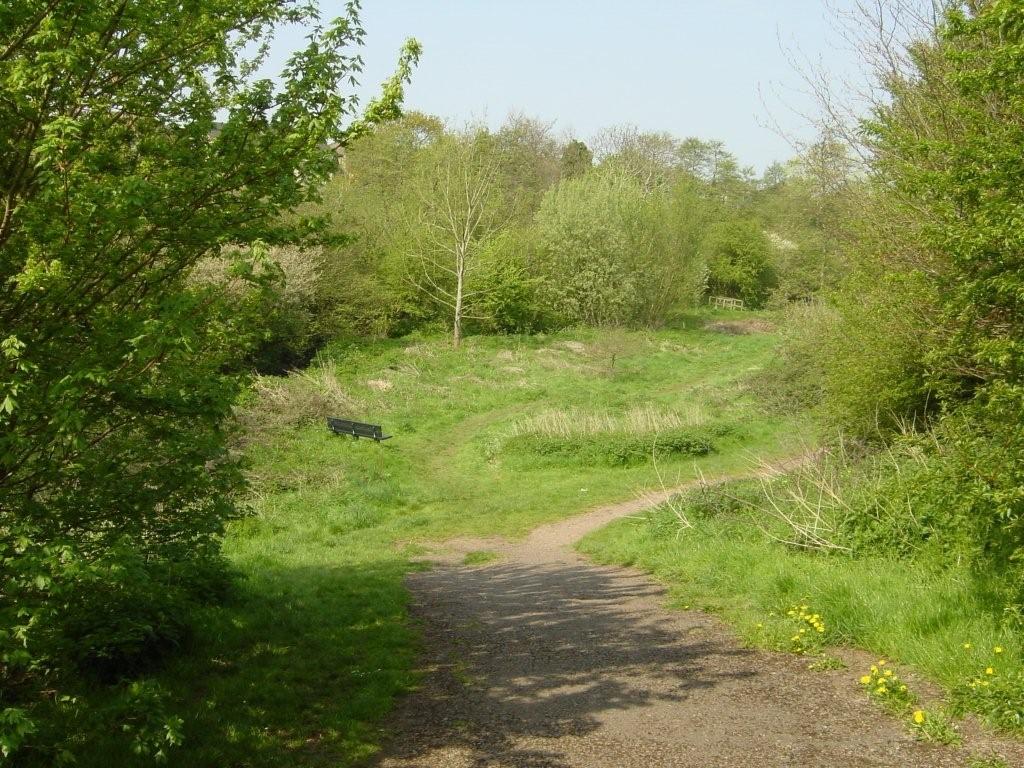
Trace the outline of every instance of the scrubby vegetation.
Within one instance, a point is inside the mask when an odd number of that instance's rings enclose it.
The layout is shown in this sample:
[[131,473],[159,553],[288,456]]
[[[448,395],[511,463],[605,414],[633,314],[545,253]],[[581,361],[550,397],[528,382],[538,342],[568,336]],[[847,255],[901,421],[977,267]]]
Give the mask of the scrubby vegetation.
[[[717,142],[615,126],[584,142],[521,114],[499,126],[457,125],[400,107],[420,46],[408,43],[395,74],[364,110],[337,89],[360,74],[358,4],[330,24],[307,2],[93,3],[70,12],[40,0],[16,0],[0,9],[0,615],[0,759],[15,765],[102,764],[248,765],[349,764],[374,752],[378,722],[396,693],[408,687],[415,642],[400,581],[429,542],[451,536],[520,535],[536,524],[667,481],[739,468],[750,455],[808,454],[808,462],[779,478],[705,486],[588,539],[583,549],[603,561],[639,564],[673,584],[682,601],[724,613],[751,643],[812,655],[832,644],[855,644],[922,671],[946,686],[946,707],[926,710],[878,664],[864,686],[928,739],[955,741],[953,717],[974,712],[996,727],[1024,734],[1024,289],[1024,119],[1024,11],[1015,0],[961,2],[871,39],[877,101],[853,126],[834,120],[798,158],[755,175]],[[255,79],[271,30],[288,23],[314,30],[277,81]],[[325,415],[384,421],[400,438],[381,446],[338,439],[322,430]],[[744,311],[707,314],[711,297],[742,300]],[[478,549],[465,562],[484,564],[493,553]]]
[[[583,142],[561,144],[547,125],[517,114],[495,132],[483,126],[451,127],[436,118],[411,113],[350,145],[343,168],[323,189],[323,200],[305,212],[332,216],[337,233],[355,237],[315,258],[322,278],[319,295],[310,298],[317,324],[328,336],[374,334],[396,337],[417,330],[448,328],[458,340],[466,333],[527,333],[579,326],[661,327],[698,305],[710,294],[742,299],[750,309],[812,298],[837,279],[835,247],[825,238],[824,214],[844,196],[852,180],[845,149],[836,142],[821,142],[813,152],[837,158],[832,165],[795,161],[758,179],[719,144],[619,128],[597,138],[601,149],[596,161],[578,151]],[[793,216],[796,208],[820,213],[818,218]]]
[[[769,335],[730,336],[715,332],[670,330],[616,334],[616,372],[609,373],[605,332],[582,330],[547,336],[472,336],[456,351],[440,336],[334,344],[324,351],[311,371],[263,379],[241,406],[241,417],[252,435],[248,449],[253,515],[231,524],[224,551],[240,575],[236,594],[222,607],[205,611],[190,651],[159,678],[173,692],[185,739],[173,758],[181,766],[249,764],[276,768],[313,762],[348,765],[373,752],[381,737],[376,725],[396,694],[411,687],[416,637],[407,620],[403,579],[423,553],[448,537],[519,536],[538,524],[661,485],[693,478],[696,466],[708,476],[746,469],[746,450],[769,454],[799,449],[787,439],[792,420],[763,414],[747,384],[753,368],[765,365],[776,341]],[[551,458],[516,451],[507,442],[517,434],[558,434],[566,419],[581,412],[595,415],[579,428],[598,436],[612,428],[645,443],[648,453],[627,465],[583,463],[575,455]],[[651,463],[650,447],[684,423],[701,435],[702,413],[713,413],[732,432],[712,438],[717,450],[706,456],[666,455]],[[382,444],[329,435],[317,413],[332,409],[382,421],[399,436]],[[485,563],[494,556],[483,548],[466,557],[468,564]]]
[[[937,25],[902,43],[890,36],[874,60],[885,93],[856,138],[869,163],[838,229],[846,271],[821,304],[791,308],[779,364],[765,378],[762,389],[778,408],[809,408],[831,436],[818,460],[783,479],[763,485],[733,484],[691,495],[651,514],[638,529],[625,525],[595,537],[585,548],[605,560],[641,564],[661,574],[692,601],[703,598],[737,622],[751,642],[774,644],[751,630],[794,600],[806,599],[828,620],[836,641],[855,644],[913,664],[944,684],[954,713],[976,712],[997,727],[1022,734],[1021,639],[1024,574],[1021,349],[1020,177],[1020,109],[1024,13],[1017,3],[953,4]],[[870,673],[872,696],[891,695]],[[928,727],[937,739],[945,732],[932,719]]]

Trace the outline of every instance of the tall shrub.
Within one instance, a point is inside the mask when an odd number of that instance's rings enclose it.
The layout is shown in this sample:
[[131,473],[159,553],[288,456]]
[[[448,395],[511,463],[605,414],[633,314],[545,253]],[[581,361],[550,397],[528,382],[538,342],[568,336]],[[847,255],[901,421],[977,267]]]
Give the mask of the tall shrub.
[[[337,88],[360,68],[352,49],[363,40],[354,4],[335,22],[322,22],[314,3],[268,0],[53,3],[42,0],[9,0],[0,11],[0,388],[0,754],[47,766],[69,758],[90,729],[123,730],[136,752],[160,756],[181,737],[180,722],[164,711],[159,689],[125,681],[117,704],[92,712],[89,681],[107,684],[129,680],[185,638],[188,606],[218,590],[219,536],[240,480],[237,465],[225,448],[225,420],[242,380],[229,372],[255,336],[244,302],[233,302],[215,287],[186,280],[197,262],[231,244],[296,242],[308,228],[281,224],[280,213],[312,197],[316,183],[336,168],[335,143],[397,113],[403,81],[419,49],[408,45],[398,73],[360,120],[347,126],[356,103]],[[315,30],[306,48],[291,56],[278,82],[252,78],[253,63],[242,58],[280,23],[308,24]],[[252,264],[240,259],[233,268],[240,279],[262,280]]]
[[675,200],[667,190],[647,190],[634,175],[617,168],[604,168],[574,178],[564,179],[547,193],[535,218],[536,272],[542,275],[548,302],[565,323],[582,323],[596,325],[663,322],[674,304],[693,295],[694,255],[685,249],[686,226],[674,226]]

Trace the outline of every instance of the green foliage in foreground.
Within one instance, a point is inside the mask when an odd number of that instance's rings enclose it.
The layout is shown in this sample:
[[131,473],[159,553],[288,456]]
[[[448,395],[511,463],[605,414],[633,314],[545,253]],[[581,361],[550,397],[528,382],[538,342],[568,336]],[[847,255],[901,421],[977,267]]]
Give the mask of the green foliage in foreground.
[[[894,544],[910,538],[890,516],[888,534],[875,540],[837,532],[828,508],[819,529],[836,534],[835,543],[849,544],[853,552],[811,550],[808,540],[796,541],[794,527],[775,513],[759,482],[741,481],[694,491],[637,519],[618,522],[586,538],[579,548],[602,562],[643,567],[671,585],[674,601],[722,614],[748,643],[793,651],[794,625],[788,615],[794,605],[810,606],[827,628],[827,643],[856,645],[919,669],[947,688],[957,712],[976,712],[996,726],[1024,734],[1024,649],[1015,617],[1004,613],[1006,587],[989,573],[984,575],[934,549],[924,549],[911,559]],[[774,499],[788,516],[800,517],[798,505],[783,501],[797,481],[791,478],[775,482]],[[877,500],[879,488],[859,491],[838,490],[850,505]],[[918,529],[917,543],[924,546],[930,533]],[[881,510],[876,519],[883,522],[888,516]],[[906,501],[893,498],[893,508]]]
[[[181,740],[180,719],[169,713],[167,690],[138,676],[190,640],[191,611],[224,591],[226,580],[219,547],[225,520],[233,516],[242,476],[225,440],[232,405],[246,381],[236,373],[245,353],[258,339],[274,272],[259,275],[254,259],[238,258],[231,268],[234,279],[256,286],[244,301],[188,279],[198,263],[232,245],[303,240],[310,228],[282,225],[280,214],[316,197],[316,187],[338,167],[331,144],[364,132],[370,124],[394,118],[419,45],[407,44],[397,73],[359,121],[339,86],[353,84],[362,64],[355,53],[364,37],[353,2],[334,22],[321,19],[316,3],[265,0],[53,3],[40,0],[9,0],[0,7],[0,308],[0,758],[43,767],[70,762],[107,733],[120,736],[102,752],[114,764],[128,753],[160,759]],[[289,57],[278,81],[253,78],[267,36],[288,22],[311,27],[306,46]]]
[[[382,737],[377,725],[396,694],[413,684],[414,631],[407,624],[404,578],[428,541],[455,536],[521,535],[538,524],[660,486],[651,463],[612,468],[505,452],[500,446],[516,430],[539,430],[558,413],[594,415],[588,428],[598,434],[606,425],[654,440],[659,422],[700,421],[704,413],[734,427],[729,435],[715,438],[717,453],[706,457],[663,456],[658,466],[667,484],[692,478],[695,465],[708,474],[747,469],[748,453],[787,450],[780,438],[788,424],[763,415],[743,384],[771,355],[775,339],[768,335],[737,336],[699,331],[640,333],[581,331],[542,337],[469,337],[457,352],[441,337],[335,346],[310,370],[284,378],[263,378],[241,415],[246,429],[255,514],[230,525],[225,551],[242,578],[237,593],[226,606],[206,612],[189,652],[160,679],[174,691],[175,712],[182,717],[183,744],[173,756],[174,766],[243,765],[266,768],[348,765],[372,752]],[[328,412],[381,423],[396,437],[381,444],[329,435],[320,418]],[[488,559],[485,543],[470,563]],[[632,422],[621,414],[640,413]]]
[[[925,433],[923,463],[912,465],[912,482],[894,475],[876,488],[877,498],[857,505],[851,522],[876,538],[878,547],[899,550],[907,543],[901,531],[879,529],[874,513],[902,500],[911,512],[898,516],[904,523],[922,523],[943,533],[929,538],[929,548],[940,540],[950,562],[966,563],[977,574],[998,573],[1006,610],[1019,616],[1024,609],[1024,323],[1024,236],[1019,217],[1024,201],[1024,131],[1020,117],[1024,77],[1024,6],[1012,0],[988,0],[976,3],[950,3],[933,34],[907,44],[907,70],[880,83],[888,95],[863,127],[871,150],[871,181],[864,190],[863,209],[850,226],[852,270],[829,306],[805,311],[782,355],[781,376],[804,395],[794,399],[815,403],[829,429],[899,449],[905,432]],[[907,492],[891,493],[900,484]]]

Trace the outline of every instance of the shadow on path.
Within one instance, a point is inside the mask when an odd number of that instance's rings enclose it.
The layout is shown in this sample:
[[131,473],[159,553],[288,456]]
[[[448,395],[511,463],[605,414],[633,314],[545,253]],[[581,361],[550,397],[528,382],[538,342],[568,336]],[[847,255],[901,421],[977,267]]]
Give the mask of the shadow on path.
[[[823,702],[804,660],[741,649],[713,618],[694,612],[662,611],[663,590],[638,574],[565,561],[546,563],[510,563],[475,569],[446,567],[414,575],[409,581],[431,654],[424,687],[404,701],[392,726],[396,735],[385,755],[375,763],[382,768],[512,766],[519,768],[567,768],[607,766],[918,766],[930,768],[964,763],[944,761],[931,747],[919,744],[865,702],[850,711],[849,702]],[[879,732],[865,744],[865,729]],[[843,738],[836,738],[835,725],[843,726]]]

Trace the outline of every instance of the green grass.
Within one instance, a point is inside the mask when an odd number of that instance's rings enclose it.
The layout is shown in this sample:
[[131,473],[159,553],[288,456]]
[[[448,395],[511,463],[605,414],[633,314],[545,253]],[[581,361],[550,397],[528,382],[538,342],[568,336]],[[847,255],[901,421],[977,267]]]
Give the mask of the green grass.
[[[823,640],[828,645],[854,645],[918,670],[950,692],[958,711],[976,711],[995,725],[1021,733],[1021,700],[1022,650],[1019,636],[1002,622],[1000,592],[963,566],[931,566],[923,562],[883,556],[816,553],[783,545],[765,533],[779,534],[777,522],[758,511],[727,503],[729,497],[750,494],[749,484],[736,483],[717,492],[718,502],[705,503],[692,496],[674,510],[667,506],[652,510],[639,518],[616,522],[584,539],[579,548],[599,562],[635,566],[648,571],[669,585],[675,604],[694,604],[724,617],[748,644],[790,651],[796,624],[788,612],[796,605],[820,615],[826,629]],[[985,679],[988,665],[995,671],[983,688],[967,688],[970,680]],[[680,510],[692,526],[683,530],[678,523]],[[868,670],[849,669],[852,682]]]
[[485,564],[495,561],[499,557],[498,553],[486,550],[478,550],[467,553],[463,559],[463,564],[468,566]]
[[[631,496],[660,483],[645,448],[676,429],[709,442],[707,456],[681,450],[659,452],[658,468],[666,483],[685,482],[698,470],[710,475],[747,470],[750,456],[796,451],[795,440],[783,439],[804,430],[762,411],[743,385],[773,354],[775,337],[678,330],[657,332],[585,331],[542,337],[473,337],[457,352],[444,339],[426,338],[333,346],[307,372],[281,380],[263,380],[242,412],[252,479],[252,515],[231,525],[225,549],[239,576],[239,589],[228,605],[208,612],[192,645],[162,678],[173,688],[185,721],[185,743],[171,758],[176,767],[352,766],[373,753],[380,742],[382,720],[396,695],[415,685],[416,630],[409,622],[403,580],[426,542],[454,536],[520,536],[538,524]],[[623,442],[644,448],[621,462],[593,462],[590,456],[513,444],[517,433],[557,439],[558,426],[583,414],[591,417],[584,438],[598,453]],[[321,420],[328,413],[382,424],[394,438],[381,444],[330,435]],[[469,554],[466,562],[483,563],[492,553]]]

